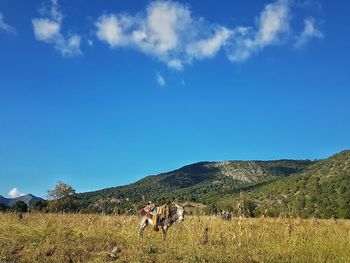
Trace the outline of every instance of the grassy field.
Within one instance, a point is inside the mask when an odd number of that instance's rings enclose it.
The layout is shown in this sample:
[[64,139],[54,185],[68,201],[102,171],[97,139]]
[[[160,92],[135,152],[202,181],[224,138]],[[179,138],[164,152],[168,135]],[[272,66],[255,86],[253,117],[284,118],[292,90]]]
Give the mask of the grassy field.
[[[161,238],[161,233],[154,232],[151,228],[147,229],[142,239],[137,238],[138,224],[138,218],[131,216],[108,216],[69,214],[65,215],[49,214],[35,214],[27,215],[21,220],[14,214],[0,214],[0,262],[159,262],[350,262],[350,221],[342,220],[306,220],[282,218],[275,219],[267,218],[248,219],[238,218],[231,221],[224,221],[215,217],[204,217],[186,216],[184,223],[177,223],[169,230],[167,239],[164,243]],[[114,256],[109,255],[114,248]]]

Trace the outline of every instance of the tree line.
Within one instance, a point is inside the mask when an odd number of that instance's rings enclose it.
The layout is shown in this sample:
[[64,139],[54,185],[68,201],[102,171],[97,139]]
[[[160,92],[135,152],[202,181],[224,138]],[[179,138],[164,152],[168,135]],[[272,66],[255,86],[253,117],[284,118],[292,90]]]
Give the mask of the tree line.
[[35,200],[29,205],[22,201],[18,201],[14,204],[12,206],[8,206],[0,202],[0,212],[16,212],[20,213],[33,212],[58,212],[62,213],[67,212],[73,212],[78,211],[78,198],[75,189],[71,186],[67,184],[62,182],[58,182],[53,190],[47,190],[47,200]]

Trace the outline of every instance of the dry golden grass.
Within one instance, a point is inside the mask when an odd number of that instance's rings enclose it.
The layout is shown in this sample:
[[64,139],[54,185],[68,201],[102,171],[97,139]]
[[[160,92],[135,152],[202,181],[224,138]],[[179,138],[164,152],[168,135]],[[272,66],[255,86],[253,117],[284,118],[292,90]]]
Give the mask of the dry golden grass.
[[[231,221],[224,221],[215,217],[204,217],[186,216],[184,223],[177,223],[169,229],[167,240],[163,242],[161,238],[161,233],[154,232],[151,228],[147,229],[142,239],[137,238],[138,222],[137,217],[123,216],[117,217],[109,216],[70,214],[65,215],[49,214],[37,214],[25,215],[21,221],[13,214],[0,214],[0,262],[108,262],[112,261],[121,262],[350,262],[350,221],[342,220],[327,220],[271,219],[267,218],[249,219],[235,219]],[[118,247],[115,258],[109,255],[114,247]]]

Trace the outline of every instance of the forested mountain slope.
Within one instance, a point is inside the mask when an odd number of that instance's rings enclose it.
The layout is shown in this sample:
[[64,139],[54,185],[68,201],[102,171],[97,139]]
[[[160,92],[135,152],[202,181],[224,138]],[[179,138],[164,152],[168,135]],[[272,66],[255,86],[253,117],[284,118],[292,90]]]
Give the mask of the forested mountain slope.
[[81,207],[87,208],[106,199],[113,199],[115,203],[119,203],[121,207],[130,206],[150,200],[157,202],[161,202],[165,200],[172,200],[191,201],[205,203],[210,203],[218,199],[222,195],[234,192],[245,187],[250,187],[289,176],[292,174],[303,171],[315,162],[308,160],[278,160],[276,161],[236,161],[214,162],[202,162],[188,165],[174,171],[146,177],[130,185],[108,188],[93,192],[79,194]]
[[329,218],[333,217],[344,218],[350,218],[350,151],[344,151],[327,159],[315,163],[303,172],[272,182],[268,184],[243,193],[243,198],[236,195],[233,197],[225,197],[217,203],[220,208],[234,210],[239,201],[243,201],[250,207],[252,214],[259,215],[266,213],[273,216],[277,216],[281,213],[304,217],[318,217]]

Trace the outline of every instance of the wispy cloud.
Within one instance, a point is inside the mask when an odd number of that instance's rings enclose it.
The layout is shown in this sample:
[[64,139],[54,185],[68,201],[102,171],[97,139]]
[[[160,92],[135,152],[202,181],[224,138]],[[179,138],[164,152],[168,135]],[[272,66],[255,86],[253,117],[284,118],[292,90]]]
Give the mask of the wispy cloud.
[[224,27],[219,27],[215,29],[215,33],[210,37],[206,39],[202,39],[189,44],[187,48],[187,52],[189,56],[199,59],[205,58],[209,58],[215,56],[220,49],[221,47],[225,46],[226,43],[231,36],[232,35],[232,31]]
[[322,4],[317,0],[301,0],[296,2],[297,6],[301,7],[302,8],[309,8],[314,10],[319,11],[322,9]]
[[316,22],[314,18],[312,17],[310,17],[304,20],[304,30],[297,39],[297,41],[295,45],[296,47],[300,47],[304,45],[310,41],[314,38],[316,38],[320,39],[324,38],[324,34],[318,29],[317,28],[315,24]]
[[14,187],[16,188],[11,189],[8,193],[8,195],[10,198],[14,198],[25,195],[25,194],[19,191],[18,188]]
[[[256,20],[256,25],[250,26],[238,26],[231,28],[221,25],[210,23],[201,17],[194,17],[188,5],[170,1],[156,0],[148,5],[144,11],[133,15],[127,13],[111,14],[105,14],[99,17],[95,23],[97,38],[106,43],[112,48],[132,48],[151,56],[166,64],[170,68],[177,70],[182,70],[186,64],[190,64],[195,60],[200,60],[215,57],[223,48],[231,62],[245,61],[253,55],[259,53],[267,46],[284,44],[291,39],[290,35],[294,33],[291,27],[291,11],[294,0],[278,0],[265,6]],[[310,38],[320,36],[317,31],[313,31],[314,35],[310,32],[310,20],[307,25],[308,29],[300,37],[305,40]]]
[[234,32],[234,36],[232,40],[232,45],[228,52],[229,59],[233,62],[244,61],[250,57],[251,55],[260,51],[265,47],[269,45],[274,45],[281,44],[290,31],[290,1],[286,0],[280,0],[267,5],[260,15],[257,25],[257,29],[246,27],[237,27]]
[[[189,5],[170,0],[155,0],[147,5],[145,9],[135,14],[124,13],[106,13],[98,17],[94,22],[97,39],[109,45],[111,49],[124,48],[130,48],[150,56],[163,63],[172,69],[180,71],[186,66],[197,60],[209,59],[214,57],[222,50],[231,62],[242,62],[257,54],[268,46],[281,45],[297,39],[296,46],[302,46],[313,38],[323,38],[322,32],[316,28],[314,19],[305,19],[305,29],[297,35],[291,26],[292,9],[300,5],[301,1],[289,0],[277,0],[265,6],[255,19],[256,23],[250,26],[237,25],[233,27],[210,22],[203,18],[194,15]],[[63,56],[69,56],[81,54],[81,36],[77,34],[63,35],[62,30],[62,23],[64,16],[56,0],[50,0],[49,5],[40,10],[41,18],[32,19],[36,39],[53,45]],[[87,39],[88,46],[95,46],[92,39]],[[306,0],[303,5],[310,5],[311,0]]]
[[156,80],[159,85],[163,87],[164,86],[166,85],[165,79],[164,78],[158,71],[156,74]]
[[50,8],[43,7],[40,12],[43,17],[39,18],[32,19],[33,26],[36,39],[53,45],[55,49],[59,51],[63,56],[70,56],[77,55],[82,53],[80,47],[81,41],[81,37],[76,34],[65,36],[61,33],[61,28],[63,17],[63,15],[58,5],[57,0],[51,0],[51,4]]
[[185,64],[191,63],[195,59],[202,59],[212,57],[225,45],[231,34],[229,29],[223,26],[218,26],[207,22],[202,18],[198,18],[193,16],[188,6],[177,2],[159,0],[150,3],[146,10],[133,16],[125,13],[121,14],[106,14],[99,17],[95,23],[97,30],[96,34],[98,39],[108,44],[111,48],[126,47],[130,47],[154,57],[163,62],[170,68],[178,70],[182,70]]
[[11,26],[6,23],[5,23],[3,14],[0,11],[0,30],[2,30],[8,33],[16,34],[16,32],[17,32],[15,28]]

